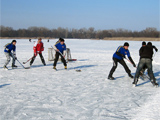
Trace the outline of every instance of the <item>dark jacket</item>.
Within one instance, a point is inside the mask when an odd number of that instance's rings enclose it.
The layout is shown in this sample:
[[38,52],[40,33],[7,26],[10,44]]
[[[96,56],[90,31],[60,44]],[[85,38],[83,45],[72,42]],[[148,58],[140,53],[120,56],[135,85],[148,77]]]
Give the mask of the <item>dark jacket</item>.
[[5,47],[4,52],[10,53],[13,49],[13,52],[17,51],[16,50],[16,46],[11,43],[9,43],[4,46]]
[[143,58],[148,58],[152,60],[153,53],[153,49],[152,45],[147,45],[145,46],[140,48],[139,52],[140,58],[140,59]]

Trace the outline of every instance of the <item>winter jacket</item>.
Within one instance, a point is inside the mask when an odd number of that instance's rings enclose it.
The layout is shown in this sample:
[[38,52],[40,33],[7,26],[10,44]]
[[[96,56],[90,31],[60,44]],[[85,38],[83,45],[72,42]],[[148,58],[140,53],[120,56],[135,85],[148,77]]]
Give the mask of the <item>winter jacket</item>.
[[143,58],[148,58],[152,60],[153,52],[153,47],[151,45],[147,45],[145,46],[140,48],[139,52],[140,58],[140,59]]
[[43,50],[44,52],[43,42],[37,43],[39,42],[35,42],[34,46],[33,47],[34,53],[42,53]]
[[5,47],[4,52],[10,53],[13,49],[14,54],[16,50],[16,46],[11,43],[9,43],[4,46]]
[[126,56],[125,55],[129,56],[127,57],[130,58],[130,54],[129,50],[124,49],[124,47],[123,46],[119,46],[115,53],[114,52],[113,57],[119,59],[120,60],[124,59],[122,58]]
[[[61,42],[58,40],[55,45]],[[65,47],[66,45],[64,42]],[[66,48],[67,48],[68,47],[66,47]]]
[[58,49],[64,56],[66,53],[66,45],[64,43],[63,45],[59,42],[55,44],[54,49],[56,49],[57,50]]

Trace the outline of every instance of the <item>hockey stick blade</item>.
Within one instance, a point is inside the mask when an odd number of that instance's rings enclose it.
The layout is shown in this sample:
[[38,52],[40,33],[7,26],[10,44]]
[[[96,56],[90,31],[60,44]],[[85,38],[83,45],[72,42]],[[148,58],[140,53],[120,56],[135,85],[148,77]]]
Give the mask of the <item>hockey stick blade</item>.
[[22,63],[25,64],[30,61],[33,57],[30,58],[30,59],[25,62]]
[[26,69],[30,69],[30,67],[23,67]]
[[77,59],[68,59],[68,61],[77,61]]

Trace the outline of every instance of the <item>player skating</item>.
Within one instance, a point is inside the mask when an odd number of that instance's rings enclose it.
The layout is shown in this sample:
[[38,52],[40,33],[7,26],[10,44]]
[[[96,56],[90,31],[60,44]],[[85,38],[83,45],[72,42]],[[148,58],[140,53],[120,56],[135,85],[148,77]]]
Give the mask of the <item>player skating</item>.
[[119,46],[115,53],[113,55],[113,66],[111,70],[110,71],[109,76],[108,74],[108,79],[112,80],[116,79],[112,76],[117,67],[118,63],[118,62],[123,66],[125,70],[128,74],[129,77],[133,78],[132,74],[131,76],[131,71],[130,70],[126,64],[124,60],[125,57],[126,59],[125,55],[127,55],[130,61],[133,65],[135,68],[136,66],[133,60],[132,59],[132,58],[128,49],[129,45],[129,43],[125,42],[123,46]]
[[37,55],[39,54],[40,57],[43,64],[44,65],[46,65],[44,58],[42,54],[42,51],[44,51],[44,46],[43,45],[42,38],[39,38],[37,42],[35,42],[33,49],[34,50],[34,54],[30,63],[30,67],[32,65]]
[[153,47],[151,42],[147,42],[149,43],[145,46],[142,46],[139,51],[140,59],[136,72],[133,83],[132,83],[135,87],[137,84],[138,80],[140,71],[142,70],[144,66],[146,66],[148,70],[148,74],[150,78],[151,82],[154,86],[158,86],[158,83],[156,83],[156,80],[153,73],[152,68],[152,61],[153,51]]
[[58,70],[56,68],[57,62],[59,58],[60,55],[61,57],[61,59],[64,65],[64,68],[67,69],[67,64],[65,59],[66,51],[66,46],[64,42],[64,38],[63,40],[62,38],[58,40],[60,41],[56,43],[53,47],[56,51],[55,60],[54,59],[53,69]]
[[[12,68],[17,68],[17,66],[15,64],[15,60],[17,59],[16,54],[16,45],[17,41],[15,40],[14,40],[10,43],[6,44],[4,48],[5,48],[4,51],[4,53],[7,59],[4,65],[4,69],[8,69],[7,66],[9,63],[11,59],[10,57],[14,58],[12,60]],[[12,51],[13,51],[13,52],[12,53]]]
[[[147,68],[147,66],[145,64],[140,72],[140,75],[143,76],[144,72]],[[142,43],[142,47],[145,47],[146,46],[146,42],[144,40]],[[153,49],[157,52],[158,52],[158,48],[157,50],[156,46],[152,45]]]

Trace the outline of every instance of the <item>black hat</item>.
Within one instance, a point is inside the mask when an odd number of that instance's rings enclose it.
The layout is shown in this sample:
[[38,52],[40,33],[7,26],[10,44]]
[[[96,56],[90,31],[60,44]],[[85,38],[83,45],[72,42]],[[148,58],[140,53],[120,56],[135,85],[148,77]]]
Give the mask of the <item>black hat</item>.
[[152,46],[152,43],[150,42],[148,42],[147,45]]
[[59,41],[63,42],[66,40],[63,39]]
[[146,45],[146,42],[144,41],[143,40],[142,45]]
[[59,38],[60,41],[65,39],[63,39],[63,38]]
[[14,42],[18,42],[16,40],[12,40],[12,44]]
[[60,41],[63,42],[64,42],[64,39],[63,38],[59,38]]
[[124,46],[129,46],[129,44],[130,43],[126,42],[125,41]]

